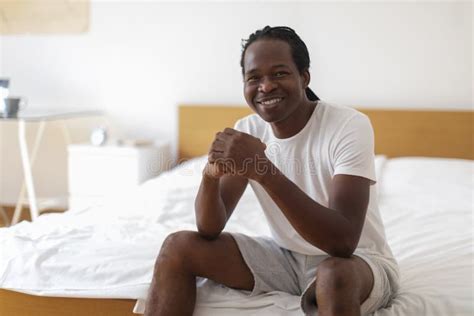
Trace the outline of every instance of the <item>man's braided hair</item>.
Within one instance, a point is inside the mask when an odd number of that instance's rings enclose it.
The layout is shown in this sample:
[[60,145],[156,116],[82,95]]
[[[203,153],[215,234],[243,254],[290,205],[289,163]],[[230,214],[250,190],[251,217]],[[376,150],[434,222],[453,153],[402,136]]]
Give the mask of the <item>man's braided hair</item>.
[[[244,56],[249,45],[258,40],[269,39],[281,40],[289,44],[293,60],[300,74],[309,69],[310,61],[308,50],[305,44],[292,28],[284,26],[278,26],[274,27],[266,26],[264,28],[251,34],[248,39],[242,41],[242,52],[240,62],[243,75],[244,73]],[[305,92],[309,100],[314,101],[319,100],[316,94],[308,87],[307,87]]]

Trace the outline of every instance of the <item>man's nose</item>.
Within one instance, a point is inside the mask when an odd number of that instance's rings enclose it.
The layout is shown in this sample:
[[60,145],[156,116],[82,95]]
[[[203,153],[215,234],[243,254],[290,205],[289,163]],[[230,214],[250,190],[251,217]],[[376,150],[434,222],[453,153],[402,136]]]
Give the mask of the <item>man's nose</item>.
[[258,88],[259,92],[266,93],[270,92],[276,88],[277,86],[275,82],[270,79],[272,78],[264,77],[263,77],[260,83]]

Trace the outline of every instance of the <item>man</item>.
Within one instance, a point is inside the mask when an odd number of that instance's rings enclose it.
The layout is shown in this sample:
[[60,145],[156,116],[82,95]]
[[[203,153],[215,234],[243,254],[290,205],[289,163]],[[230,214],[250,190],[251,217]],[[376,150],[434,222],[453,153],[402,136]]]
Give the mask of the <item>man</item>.
[[[146,315],[192,315],[196,293],[196,276],[205,277],[232,288],[252,291],[250,295],[277,290],[301,296],[301,307],[305,314],[314,314],[317,307],[318,315],[357,315],[369,313],[385,306],[396,292],[398,285],[398,267],[386,242],[382,224],[371,185],[375,183],[375,178],[372,128],[367,117],[353,109],[322,102],[309,88],[309,55],[305,44],[292,29],[285,27],[267,27],[251,35],[243,48],[241,61],[245,99],[255,114],[239,120],[234,129],[228,128],[217,134],[211,146],[195,206],[198,232],[176,232],[165,240],[158,258],[146,308]],[[221,232],[249,182],[252,186],[264,211],[274,238],[252,238],[241,234]]]

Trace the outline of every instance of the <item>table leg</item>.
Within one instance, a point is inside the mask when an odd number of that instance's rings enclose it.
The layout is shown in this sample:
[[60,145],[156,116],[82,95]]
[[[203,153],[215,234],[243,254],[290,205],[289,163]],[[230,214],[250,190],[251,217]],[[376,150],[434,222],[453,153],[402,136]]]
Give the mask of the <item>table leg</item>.
[[[11,223],[11,225],[17,224],[20,218],[23,206],[23,201],[26,187],[25,186],[25,178],[24,176],[22,183],[22,184],[19,195],[17,199],[17,203],[14,212]],[[36,159],[36,157],[40,142],[42,138],[43,133],[45,126],[45,124],[41,124],[38,129],[34,143],[34,145],[32,151],[31,150],[30,169],[32,170],[34,164]],[[25,144],[26,142],[26,137],[25,139]]]
[[[19,138],[20,150],[23,168],[26,187],[29,203],[30,212],[32,221],[34,221],[39,215],[38,207],[37,202],[34,186],[32,171],[32,164],[39,146],[42,136],[44,128],[44,121],[41,121],[38,129],[32,154],[31,161],[29,156],[26,138],[26,122],[20,119],[19,124]],[[13,217],[12,224],[14,224],[18,221],[21,210],[19,207],[19,212],[17,212],[18,204]],[[21,204],[21,201],[18,202]]]

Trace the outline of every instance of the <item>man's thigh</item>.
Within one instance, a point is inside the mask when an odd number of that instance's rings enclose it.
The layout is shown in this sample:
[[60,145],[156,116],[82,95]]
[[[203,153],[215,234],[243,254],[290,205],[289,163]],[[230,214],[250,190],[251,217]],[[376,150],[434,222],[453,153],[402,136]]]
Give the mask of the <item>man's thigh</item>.
[[207,278],[219,283],[235,289],[252,290],[254,286],[254,281],[253,276],[249,268],[245,262],[234,239],[227,233],[222,233],[215,239],[211,240],[203,238],[197,232],[189,231],[179,231],[168,236],[161,249],[157,262],[157,269],[169,267],[175,265],[196,276]]
[[255,285],[250,295],[252,296],[262,293],[274,291],[280,291],[295,295],[301,295],[301,290],[299,283],[298,272],[305,263],[305,256],[296,254],[277,245],[275,241],[268,237],[252,237],[237,233],[231,233],[236,242],[244,260],[254,276]]

